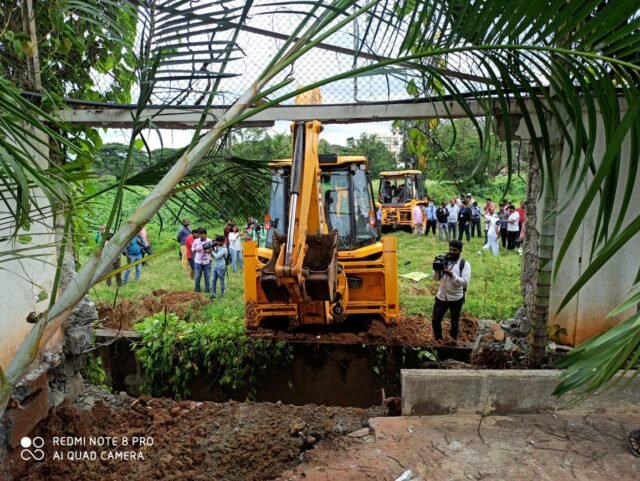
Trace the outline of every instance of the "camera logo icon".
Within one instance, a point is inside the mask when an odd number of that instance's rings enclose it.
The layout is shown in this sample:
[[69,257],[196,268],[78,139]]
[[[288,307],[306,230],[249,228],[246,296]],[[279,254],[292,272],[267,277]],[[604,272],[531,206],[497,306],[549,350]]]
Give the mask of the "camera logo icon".
[[33,439],[25,436],[21,439],[20,444],[23,448],[20,454],[21,458],[26,461],[32,460],[36,461],[40,461],[44,459],[45,454],[43,449],[41,449],[44,445],[44,439],[41,437],[34,437]]

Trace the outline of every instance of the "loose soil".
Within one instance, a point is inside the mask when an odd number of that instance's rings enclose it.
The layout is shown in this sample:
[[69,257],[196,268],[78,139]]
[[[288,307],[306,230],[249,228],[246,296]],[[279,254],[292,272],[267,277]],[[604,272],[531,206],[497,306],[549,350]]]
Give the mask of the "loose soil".
[[[110,395],[88,386],[73,405],[58,408],[34,430],[31,437],[40,436],[45,440],[44,461],[27,463],[20,459],[20,448],[10,452],[7,462],[11,479],[38,481],[101,480],[148,480],[152,479],[254,481],[274,479],[284,471],[295,467],[305,459],[305,452],[319,444],[338,451],[345,442],[342,436],[365,426],[371,417],[386,415],[386,407],[366,409],[314,406],[292,406],[279,403],[222,403],[183,401],[144,397],[137,399]],[[86,438],[111,436],[131,440],[133,436],[153,438],[153,446],[108,448],[91,446],[53,446],[53,437],[69,436]],[[143,454],[144,460],[117,461],[100,460],[100,452],[133,451]],[[98,460],[68,461],[67,452],[84,452],[96,450]],[[53,460],[53,451],[61,453],[65,460]]]
[[114,308],[111,304],[103,303],[97,306],[99,317],[102,321],[102,325],[106,328],[117,330],[132,330],[134,324],[147,317],[162,311],[174,312],[181,319],[187,319],[191,316],[200,312],[203,306],[211,302],[203,294],[192,291],[184,291],[168,292],[162,289],[157,289],[143,299],[122,299]]
[[[402,315],[397,325],[386,325],[379,320],[350,322],[325,328],[316,326],[311,328],[305,327],[290,331],[259,328],[248,332],[252,337],[268,340],[309,343],[352,344],[429,347],[448,346],[464,346],[474,341],[478,330],[478,320],[464,313],[460,323],[460,332],[456,342],[447,336],[450,326],[448,318],[443,321],[444,340],[439,342],[434,339],[430,319],[420,315],[414,316]],[[114,307],[106,303],[98,305],[98,313],[104,327],[116,330],[132,330],[135,323],[149,316],[162,311],[174,312],[181,319],[188,319],[199,312],[210,300],[201,294],[191,291],[168,292],[159,288],[143,299],[123,299]]]
[[[456,342],[446,335],[451,327],[448,319],[443,321],[443,332],[445,336],[444,341],[436,341],[433,334],[430,319],[420,316],[411,316],[403,315],[397,325],[385,325],[382,321],[375,320],[370,323],[363,323],[360,330],[354,331],[333,332],[325,330],[318,332],[308,332],[303,329],[291,331],[277,331],[261,328],[248,332],[251,336],[263,339],[279,341],[311,343],[384,345],[393,346],[435,347],[444,345],[455,346],[464,346],[474,341],[478,328],[478,320],[469,316],[464,316],[460,322],[460,332]],[[345,326],[345,330],[353,326]]]

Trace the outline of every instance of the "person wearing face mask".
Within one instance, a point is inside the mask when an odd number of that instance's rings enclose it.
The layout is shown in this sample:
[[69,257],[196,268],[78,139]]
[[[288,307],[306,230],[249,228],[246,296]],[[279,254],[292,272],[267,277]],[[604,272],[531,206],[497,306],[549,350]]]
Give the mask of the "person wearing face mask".
[[432,315],[432,324],[434,336],[436,340],[442,340],[442,329],[441,322],[448,309],[451,317],[450,337],[455,341],[458,335],[461,310],[465,300],[466,291],[470,281],[471,273],[471,268],[470,264],[460,257],[463,247],[463,243],[452,239],[449,243],[448,262],[443,270],[435,271],[433,278],[440,282],[439,288],[435,298],[435,302]]
[[431,198],[427,207],[426,208],[426,217],[427,219],[426,224],[425,235],[428,235],[430,229],[432,231],[434,238],[436,234],[437,217],[436,212],[436,206]]

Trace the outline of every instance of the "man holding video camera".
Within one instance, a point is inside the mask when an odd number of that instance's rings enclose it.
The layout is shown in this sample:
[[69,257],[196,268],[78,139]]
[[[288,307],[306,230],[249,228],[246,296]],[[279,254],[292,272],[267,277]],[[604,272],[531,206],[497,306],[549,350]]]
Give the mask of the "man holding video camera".
[[211,256],[213,246],[213,242],[207,236],[207,230],[201,227],[194,236],[195,240],[193,242],[191,247],[193,255],[194,265],[195,288],[195,292],[201,292],[201,280],[202,274],[204,274],[205,294],[210,292]]
[[465,300],[466,290],[470,281],[471,273],[471,265],[461,258],[463,243],[457,240],[450,240],[449,245],[449,250],[447,254],[436,256],[433,263],[434,279],[440,281],[440,285],[436,295],[432,318],[433,333],[436,340],[442,340],[442,328],[441,323],[445,313],[449,309],[451,318],[451,325],[450,334],[453,340],[457,340],[461,310]]
[[211,290],[211,297],[216,298],[218,279],[220,282],[220,297],[224,297],[225,285],[225,278],[224,278],[227,268],[227,258],[229,255],[228,249],[225,244],[226,241],[224,235],[218,235],[213,242],[212,249],[213,266]]

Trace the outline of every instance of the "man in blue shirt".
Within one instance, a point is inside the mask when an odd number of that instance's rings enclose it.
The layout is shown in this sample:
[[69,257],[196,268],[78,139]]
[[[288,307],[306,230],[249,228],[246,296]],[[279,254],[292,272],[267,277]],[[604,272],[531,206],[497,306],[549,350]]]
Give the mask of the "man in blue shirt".
[[[142,259],[142,251],[143,241],[139,235],[136,235],[125,249],[124,254],[126,255],[128,263],[132,263],[136,261]],[[137,263],[135,267],[135,282],[138,282],[141,276],[141,263]],[[125,271],[123,283],[127,285],[131,271],[131,267]]]
[[227,260],[228,250],[225,244],[225,239],[223,235],[218,235],[215,240],[215,245],[212,252],[213,264],[212,298],[216,298],[216,293],[217,281],[220,280],[220,297],[224,296],[225,284],[225,278],[224,278],[227,268]]
[[426,224],[425,235],[428,235],[430,229],[432,231],[434,238],[436,234],[437,217],[436,214],[436,207],[433,200],[429,200],[429,204],[426,208],[426,216],[427,220]]
[[190,272],[190,270],[187,253],[187,248],[185,243],[187,238],[191,232],[190,227],[190,220],[186,218],[182,220],[182,224],[178,232],[176,239],[180,246],[180,254],[182,267],[184,272]]

